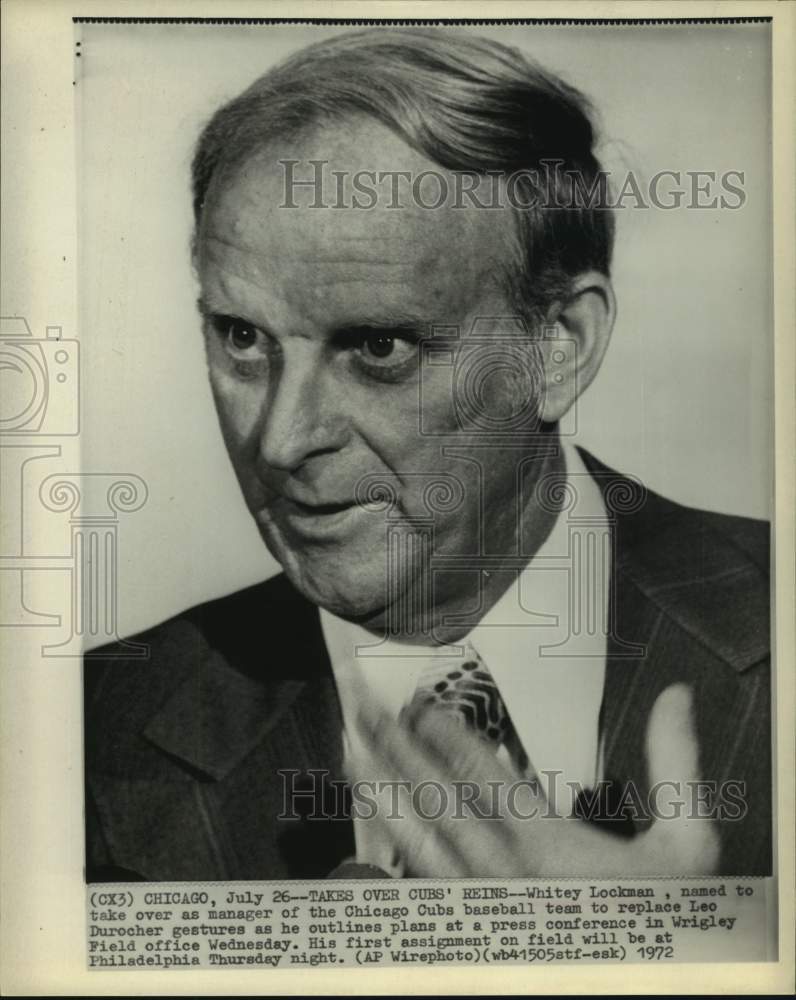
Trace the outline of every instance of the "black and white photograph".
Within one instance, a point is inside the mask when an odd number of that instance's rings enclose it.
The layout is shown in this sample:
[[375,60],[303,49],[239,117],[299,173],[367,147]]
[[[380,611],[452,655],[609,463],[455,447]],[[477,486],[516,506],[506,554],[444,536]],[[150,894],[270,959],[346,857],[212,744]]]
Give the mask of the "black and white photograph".
[[[769,175],[766,107],[767,25],[663,27],[573,29],[379,26],[359,30],[272,25],[229,29],[84,26],[87,254],[102,256],[84,275],[86,296],[103,328],[94,353],[105,365],[118,342],[124,366],[140,366],[148,384],[97,402],[104,412],[85,432],[118,448],[117,419],[141,422],[141,404],[154,417],[135,435],[146,450],[153,551],[132,591],[144,591],[152,627],[86,657],[87,877],[89,881],[321,878],[346,865],[396,876],[771,875],[770,504],[772,444],[767,400],[770,365]],[[150,107],[134,87],[128,111],[106,89],[132,80],[111,68],[163,44],[188,60],[198,30],[196,65],[243,63],[264,68],[242,92],[216,71],[228,98],[202,120],[183,179],[194,231],[174,230],[180,218],[151,162]],[[668,78],[673,46],[690,81],[641,111],[638,133],[620,132],[583,81],[632,44]],[[607,419],[637,426],[608,456],[587,447],[598,413],[580,408],[580,396],[599,380],[614,326],[625,339]],[[234,577],[240,507],[217,499],[232,469],[257,532],[247,564],[270,578],[193,604],[193,587]],[[152,116],[172,125],[159,155],[184,161],[190,133],[174,138],[181,103],[166,92]],[[198,369],[204,364],[229,462],[208,442],[207,419],[185,420],[208,401]],[[160,533],[156,516],[183,470],[180,540]],[[173,316],[167,286],[193,270],[198,306]],[[625,172],[599,161],[598,114]],[[604,58],[586,73],[578,56],[598,31]],[[725,98],[743,56],[743,108]],[[742,142],[713,118],[721,110],[743,121]],[[113,112],[120,141],[109,146],[97,119]],[[656,122],[675,113],[683,133],[656,136]],[[632,450],[672,437],[644,462],[643,476]],[[577,84],[566,79],[565,47],[580,64]],[[175,248],[167,261],[148,243],[157,238]],[[206,514],[186,493],[208,493]],[[109,207],[106,185],[128,196]]]
[[53,670],[69,670],[80,688],[79,729],[82,811],[68,843],[88,900],[83,962],[88,970],[336,966],[508,966],[720,962],[777,962],[779,872],[777,762],[778,675],[793,664],[776,652],[778,544],[788,536],[777,501],[772,17],[652,19],[223,18],[73,18],[77,330],[6,297],[2,325],[4,502],[22,512],[3,555],[5,626],[21,629]]

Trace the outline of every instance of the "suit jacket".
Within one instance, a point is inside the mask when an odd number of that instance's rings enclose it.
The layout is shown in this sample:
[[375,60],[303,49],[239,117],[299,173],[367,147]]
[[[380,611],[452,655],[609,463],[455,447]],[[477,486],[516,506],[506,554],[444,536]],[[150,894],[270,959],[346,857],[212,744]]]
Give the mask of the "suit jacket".
[[[316,608],[297,593],[283,575],[235,594],[198,606],[134,638],[151,649],[148,659],[124,658],[124,646],[107,647],[85,657],[85,720],[87,881],[156,880],[250,880],[323,877],[354,850],[342,768],[342,729],[340,707]],[[643,489],[581,452],[607,499],[617,488],[624,499],[613,526],[614,549],[606,678],[599,725],[605,736],[604,772],[620,789],[634,787],[643,801],[649,787],[645,741],[649,714],[656,697],[670,684],[684,680],[694,691],[702,775],[721,789],[727,781],[743,782],[744,816],[720,823],[721,874],[768,874],[772,871],[768,531],[766,523],[687,508]],[[649,820],[639,815],[637,796],[621,801],[625,833],[644,828]]]

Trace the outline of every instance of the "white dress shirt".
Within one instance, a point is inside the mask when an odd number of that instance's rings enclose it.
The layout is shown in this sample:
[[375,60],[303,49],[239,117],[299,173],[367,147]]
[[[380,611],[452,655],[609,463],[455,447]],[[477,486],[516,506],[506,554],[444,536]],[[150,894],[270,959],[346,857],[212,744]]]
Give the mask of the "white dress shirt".
[[[598,722],[604,686],[611,546],[608,521],[599,488],[585,468],[575,447],[564,445],[568,492],[575,504],[560,512],[546,541],[508,589],[459,644],[471,643],[487,666],[498,687],[519,741],[542,785],[554,779],[563,790],[567,781],[593,786],[601,771]],[[449,647],[424,647],[377,639],[365,629],[321,610],[321,624],[341,702],[346,754],[356,747],[355,718],[365,693],[395,719],[412,698],[419,676],[431,657],[447,656],[453,670],[458,660]],[[358,861],[373,863],[396,874],[394,859],[370,823],[354,820]]]

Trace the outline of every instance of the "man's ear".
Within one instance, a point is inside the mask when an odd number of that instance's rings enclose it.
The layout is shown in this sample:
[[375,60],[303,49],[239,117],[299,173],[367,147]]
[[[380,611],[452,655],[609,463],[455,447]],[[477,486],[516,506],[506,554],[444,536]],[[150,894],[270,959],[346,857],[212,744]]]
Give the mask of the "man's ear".
[[597,373],[608,345],[616,314],[616,301],[609,277],[597,271],[588,271],[574,278],[568,298],[554,304],[548,312],[540,343],[544,369],[544,400],[541,417],[545,423],[555,423],[562,419],[578,397],[589,385]]

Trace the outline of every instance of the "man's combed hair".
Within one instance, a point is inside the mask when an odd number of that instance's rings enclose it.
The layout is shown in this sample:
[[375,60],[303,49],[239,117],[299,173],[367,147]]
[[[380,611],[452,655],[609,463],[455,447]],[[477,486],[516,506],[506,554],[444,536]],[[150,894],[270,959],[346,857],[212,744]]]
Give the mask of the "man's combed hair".
[[613,215],[594,194],[606,178],[593,151],[595,139],[589,104],[582,94],[517,51],[497,42],[445,29],[398,29],[385,27],[337,36],[309,46],[257,79],[247,90],[217,111],[200,136],[192,167],[194,211],[197,224],[213,184],[276,138],[364,114],[384,124],[414,148],[447,170],[481,174],[524,174],[517,180],[517,201],[535,207],[516,209],[521,260],[511,283],[524,310],[539,319],[550,303],[565,292],[572,277],[590,268],[609,273],[613,236]]

